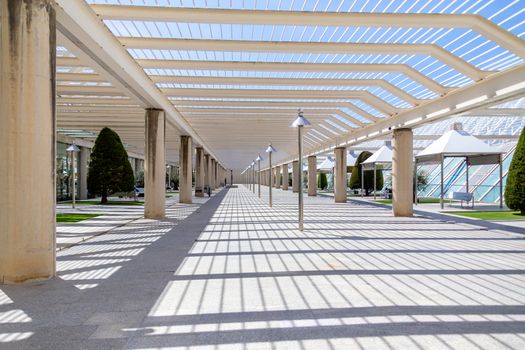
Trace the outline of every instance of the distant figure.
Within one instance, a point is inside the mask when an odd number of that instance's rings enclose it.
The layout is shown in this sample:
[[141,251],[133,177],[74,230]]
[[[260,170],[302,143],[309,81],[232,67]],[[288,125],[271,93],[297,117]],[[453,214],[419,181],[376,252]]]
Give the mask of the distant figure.
[[224,182],[225,186],[227,186],[227,181],[226,177]]
[[210,198],[211,196],[211,186],[208,186],[207,189],[207,193]]

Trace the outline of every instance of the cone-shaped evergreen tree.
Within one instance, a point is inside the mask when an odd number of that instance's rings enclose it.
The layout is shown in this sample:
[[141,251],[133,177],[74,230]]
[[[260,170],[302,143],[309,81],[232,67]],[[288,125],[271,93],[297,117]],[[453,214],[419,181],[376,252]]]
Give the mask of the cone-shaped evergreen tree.
[[106,127],[102,129],[97,138],[91,153],[87,182],[88,190],[91,194],[102,196],[101,203],[107,203],[107,197],[113,193],[134,191],[134,177],[132,168],[126,151],[117,133]]
[[521,215],[525,215],[525,127],[521,133],[507,176],[505,192],[505,204],[511,209],[520,211]]
[[[357,189],[361,188],[361,175],[362,163],[373,154],[367,151],[362,151],[359,155],[356,160],[356,162],[352,170],[349,186],[352,189]],[[367,196],[369,193],[369,191],[373,190],[374,185],[373,182],[373,171],[365,171],[364,176],[364,189]],[[376,189],[382,189],[383,185],[383,178],[382,171],[378,168],[376,175]]]

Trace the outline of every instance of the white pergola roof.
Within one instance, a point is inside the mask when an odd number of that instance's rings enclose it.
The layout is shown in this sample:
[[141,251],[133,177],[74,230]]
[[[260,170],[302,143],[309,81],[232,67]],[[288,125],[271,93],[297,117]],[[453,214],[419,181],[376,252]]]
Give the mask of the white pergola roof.
[[113,127],[133,151],[140,152],[144,144],[144,108],[163,108],[168,117],[167,156],[172,162],[178,158],[178,135],[192,135],[195,145],[201,145],[227,168],[243,169],[271,142],[276,146],[275,165],[296,158],[296,131],[289,126],[300,106],[313,126],[305,132],[304,144],[307,155],[323,154],[337,145],[354,145],[389,134],[395,127],[414,127],[459,114],[469,117],[476,109],[496,117],[509,115],[509,108],[495,111],[494,105],[524,96],[525,18],[523,3],[489,0],[444,1],[439,0],[417,1],[390,0],[368,1],[277,1],[263,0],[252,2],[164,0],[57,0],[57,78],[58,126],[62,129],[96,133],[104,126]]

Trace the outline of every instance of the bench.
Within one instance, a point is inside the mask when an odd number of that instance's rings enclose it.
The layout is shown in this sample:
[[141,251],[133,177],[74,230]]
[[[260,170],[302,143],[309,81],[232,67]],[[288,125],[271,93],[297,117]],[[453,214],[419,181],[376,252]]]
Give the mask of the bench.
[[458,201],[462,202],[461,203],[461,207],[463,207],[463,203],[464,201],[468,203],[472,201],[472,208],[474,208],[473,194],[469,192],[452,192],[448,194],[448,199]]

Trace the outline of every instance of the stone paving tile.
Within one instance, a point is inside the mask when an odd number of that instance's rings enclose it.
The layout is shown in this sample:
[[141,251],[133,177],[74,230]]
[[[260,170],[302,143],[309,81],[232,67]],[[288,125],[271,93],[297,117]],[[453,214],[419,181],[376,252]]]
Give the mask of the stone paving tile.
[[423,217],[393,218],[388,209],[361,202],[337,204],[325,197],[305,197],[305,232],[296,231],[296,196],[289,191],[274,190],[274,207],[266,206],[267,187],[261,199],[241,185],[208,198],[196,199],[194,204],[170,206],[167,220],[159,221],[140,219],[58,253],[58,279],[26,286],[0,286],[0,349],[186,349],[484,349],[525,349],[525,238],[517,234]]

